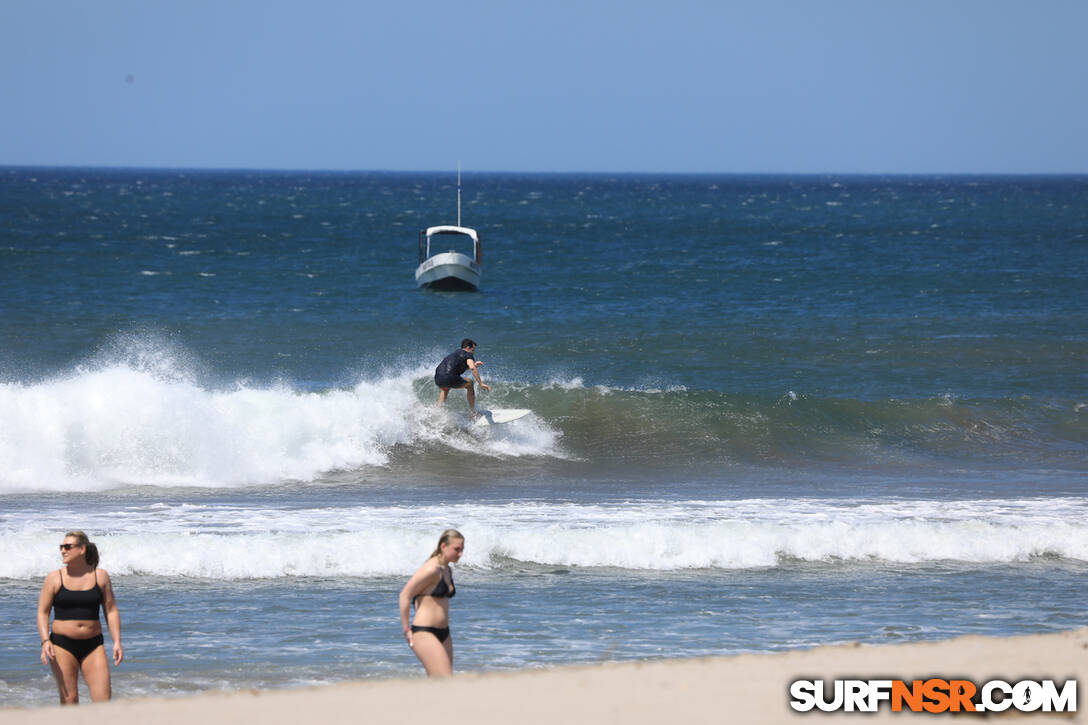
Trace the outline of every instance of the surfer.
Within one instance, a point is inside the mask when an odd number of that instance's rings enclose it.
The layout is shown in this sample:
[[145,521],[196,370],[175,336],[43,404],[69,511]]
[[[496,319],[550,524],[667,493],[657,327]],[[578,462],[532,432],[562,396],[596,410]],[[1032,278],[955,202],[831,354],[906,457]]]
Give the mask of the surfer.
[[474,420],[476,416],[475,401],[475,387],[472,379],[465,379],[460,376],[467,370],[471,370],[472,375],[483,390],[490,391],[490,386],[482,382],[478,369],[483,363],[475,360],[476,344],[473,340],[466,338],[461,341],[461,347],[444,358],[436,369],[434,378],[436,386],[440,387],[439,403],[440,407],[444,404],[451,389],[466,389],[469,408],[471,416]]
[[[41,645],[41,662],[51,667],[56,680],[62,705],[78,703],[78,678],[81,670],[93,702],[109,700],[111,696],[111,682],[99,612],[104,609],[113,645],[112,657],[115,667],[123,660],[120,616],[107,571],[98,568],[99,556],[97,548],[82,531],[72,531],[66,535],[60,548],[63,567],[47,575],[39,597],[37,621]],[[53,612],[52,630],[50,632],[50,608]]]
[[[435,550],[419,570],[412,576],[399,595],[400,616],[404,637],[424,667],[428,676],[447,676],[452,674],[453,658],[453,644],[449,628],[449,600],[457,594],[449,565],[458,562],[464,551],[464,536],[454,529],[447,529],[441,536]],[[409,624],[410,608],[414,602],[416,610],[414,620]]]

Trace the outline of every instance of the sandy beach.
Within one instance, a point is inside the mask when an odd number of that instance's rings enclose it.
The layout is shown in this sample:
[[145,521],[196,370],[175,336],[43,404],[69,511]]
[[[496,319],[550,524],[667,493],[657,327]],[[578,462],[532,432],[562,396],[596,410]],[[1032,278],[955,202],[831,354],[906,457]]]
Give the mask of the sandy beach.
[[[345,683],[333,686],[275,691],[216,692],[192,697],[124,699],[93,707],[0,710],[0,722],[44,725],[107,721],[119,725],[261,722],[265,724],[312,722],[329,723],[392,722],[421,717],[478,725],[539,724],[565,722],[645,724],[670,721],[768,723],[807,718],[825,722],[882,722],[890,719],[944,717],[950,716],[892,712],[885,702],[877,714],[834,712],[795,713],[790,706],[789,684],[798,679],[964,679],[980,685],[995,679],[1013,683],[1023,680],[1088,681],[1088,627],[1062,633],[1002,638],[969,636],[946,641],[878,646],[843,645],[774,654],[752,654],[727,657],[631,662],[498,673],[465,673],[446,680],[404,679]],[[1086,722],[1080,692],[1077,713],[1008,712],[961,715],[969,720],[997,718]]]

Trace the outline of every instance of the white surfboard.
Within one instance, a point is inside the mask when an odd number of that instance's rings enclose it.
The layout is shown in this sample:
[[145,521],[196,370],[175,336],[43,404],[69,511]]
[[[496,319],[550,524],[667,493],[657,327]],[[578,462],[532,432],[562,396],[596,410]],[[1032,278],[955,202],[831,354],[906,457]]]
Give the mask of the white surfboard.
[[478,415],[473,424],[477,426],[486,426],[497,425],[512,422],[528,415],[533,411],[526,409],[497,409],[491,410],[477,409]]

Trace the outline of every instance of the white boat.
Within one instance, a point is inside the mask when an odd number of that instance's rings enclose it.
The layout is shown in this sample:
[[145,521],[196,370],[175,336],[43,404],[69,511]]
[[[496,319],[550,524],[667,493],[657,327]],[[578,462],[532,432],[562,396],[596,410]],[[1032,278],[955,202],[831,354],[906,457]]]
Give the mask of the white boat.
[[[459,226],[446,225],[431,227],[420,232],[420,262],[415,273],[417,286],[436,289],[463,290],[477,290],[481,279],[481,249],[479,236],[475,229]],[[471,241],[471,256],[454,249],[432,253],[432,246],[439,248],[446,247],[445,240],[456,240],[467,246]],[[436,237],[442,238],[442,243],[440,247]]]
[[[475,229],[461,226],[460,201],[461,192],[460,171],[458,167],[458,204],[457,225],[445,225],[433,226],[421,231],[419,241],[419,264],[415,272],[417,286],[443,290],[478,290],[482,274],[480,237]],[[452,248],[458,241],[468,253]],[[432,246],[442,250],[432,253]],[[450,248],[444,250],[447,240]]]

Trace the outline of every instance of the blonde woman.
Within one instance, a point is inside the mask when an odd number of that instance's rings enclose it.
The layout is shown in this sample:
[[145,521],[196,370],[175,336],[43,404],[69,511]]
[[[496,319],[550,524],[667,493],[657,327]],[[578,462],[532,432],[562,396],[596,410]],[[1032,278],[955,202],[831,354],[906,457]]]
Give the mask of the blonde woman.
[[[449,629],[449,600],[457,594],[449,565],[458,562],[464,552],[464,538],[457,530],[449,529],[442,533],[436,548],[427,561],[410,579],[399,594],[399,607],[403,633],[409,645],[424,667],[428,676],[447,676],[452,674],[453,658],[453,644]],[[409,624],[412,603],[416,609],[414,620]]]
[[[93,702],[109,700],[111,696],[111,682],[99,611],[104,610],[112,641],[114,666],[119,665],[123,658],[120,616],[108,573],[98,567],[99,559],[98,549],[81,530],[67,533],[60,547],[63,566],[47,575],[40,594],[37,617],[38,630],[41,641],[41,662],[51,667],[56,680],[62,705],[78,703],[78,678],[81,670]],[[53,623],[50,631],[50,610],[53,610]]]

